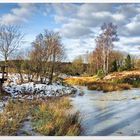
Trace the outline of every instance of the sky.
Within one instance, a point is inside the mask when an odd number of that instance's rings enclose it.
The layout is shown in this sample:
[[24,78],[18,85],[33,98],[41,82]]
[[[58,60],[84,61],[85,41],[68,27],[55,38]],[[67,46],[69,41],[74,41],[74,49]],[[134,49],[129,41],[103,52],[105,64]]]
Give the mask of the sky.
[[95,44],[95,39],[100,32],[100,28],[103,23],[107,23],[111,22],[118,26],[118,31],[119,41],[114,43],[114,49],[119,50],[125,53],[128,53],[135,56],[140,56],[140,4],[132,4],[134,3],[126,4],[118,4],[112,3],[114,4],[102,3],[101,4],[95,3],[87,3],[89,4],[84,3],[78,4],[74,3],[55,3],[57,4],[43,3],[44,4],[34,3],[0,3],[0,24],[15,25],[20,25],[23,33],[25,34],[24,39],[25,43],[21,47],[26,51],[31,48],[31,43],[39,33],[41,33],[46,29],[56,31],[61,33],[62,39],[66,52],[67,57],[67,61],[71,61],[77,56],[85,54],[94,50],[96,45]]

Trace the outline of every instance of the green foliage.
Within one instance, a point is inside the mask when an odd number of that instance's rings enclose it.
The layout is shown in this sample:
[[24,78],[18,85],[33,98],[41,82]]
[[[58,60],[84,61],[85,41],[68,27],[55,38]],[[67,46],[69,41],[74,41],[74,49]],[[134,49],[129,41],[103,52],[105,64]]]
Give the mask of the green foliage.
[[121,63],[123,64],[119,66],[118,69],[119,72],[126,70],[132,70],[133,67],[134,69],[134,63],[133,63],[130,55],[128,54],[126,58],[124,59],[124,63]]
[[124,69],[127,70],[131,70],[132,66],[131,56],[128,54],[125,60]]
[[99,78],[103,78],[105,75],[104,71],[101,69],[99,71],[98,69],[97,75]]
[[112,63],[111,72],[119,71],[118,70],[117,59],[116,61],[115,59]]
[[125,70],[124,66],[122,66],[118,68],[118,72],[124,71]]

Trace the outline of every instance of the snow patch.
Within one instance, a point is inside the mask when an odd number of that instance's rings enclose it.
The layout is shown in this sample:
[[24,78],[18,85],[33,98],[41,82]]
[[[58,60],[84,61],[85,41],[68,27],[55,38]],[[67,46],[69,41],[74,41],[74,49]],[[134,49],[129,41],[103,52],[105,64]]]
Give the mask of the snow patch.
[[[33,99],[34,97],[38,98],[43,97],[51,97],[60,96],[64,95],[75,94],[77,90],[75,89],[77,88],[66,86],[55,84],[51,85],[43,84],[36,84],[32,82],[28,82],[30,83],[27,83],[19,85],[15,84],[14,86],[14,84],[7,86],[4,87],[4,90],[12,96],[12,97],[17,98],[23,97],[23,98],[29,99]],[[23,96],[24,94],[24,97]],[[29,95],[31,96],[28,96]]]

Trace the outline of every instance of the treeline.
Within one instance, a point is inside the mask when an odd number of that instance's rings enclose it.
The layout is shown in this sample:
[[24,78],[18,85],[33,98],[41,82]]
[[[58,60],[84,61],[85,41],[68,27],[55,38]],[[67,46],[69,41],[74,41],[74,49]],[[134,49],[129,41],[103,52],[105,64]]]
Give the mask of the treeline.
[[[120,51],[116,51],[115,48],[114,42],[118,41],[119,39],[117,32],[117,26],[112,23],[104,24],[101,27],[100,33],[95,39],[95,45],[96,43],[95,49],[91,52],[85,55],[76,57],[71,64],[61,65],[66,59],[65,49],[62,43],[62,39],[59,33],[54,31],[44,30],[44,32],[37,35],[35,39],[31,44],[31,49],[27,50],[25,55],[22,49],[18,51],[21,46],[24,42],[24,35],[21,31],[20,27],[18,26],[4,25],[0,25],[0,53],[4,61],[5,65],[7,65],[16,72],[20,74],[21,82],[23,82],[23,73],[29,74],[29,81],[31,81],[35,76],[37,80],[38,79],[44,77],[50,80],[48,84],[52,84],[54,77],[57,77],[61,73],[69,75],[92,75],[96,74],[101,75],[106,75],[111,72],[136,69],[140,68],[140,60],[133,57],[128,54],[127,55]],[[7,61],[9,60],[18,60],[16,61]]]
[[[77,74],[92,75],[96,74],[101,75],[106,75],[111,72],[114,72],[128,70],[140,69],[140,58],[136,58],[132,56],[129,54],[124,53],[120,51],[115,50],[115,47],[114,42],[119,41],[119,38],[117,34],[117,26],[111,23],[107,24],[103,24],[101,27],[101,30],[99,35],[96,37],[95,41],[96,45],[94,50],[91,52],[83,56],[82,55],[73,60],[73,64],[69,69],[73,75]],[[86,70],[83,66],[83,63],[85,63],[89,66],[86,67]]]
[[[85,62],[85,56],[80,56],[74,59],[72,63],[69,65],[65,65],[62,70],[62,72],[69,74],[67,75],[80,76],[91,76],[96,74],[100,76],[105,76],[105,74],[102,67],[101,68],[101,63],[99,68],[99,66],[96,62],[94,58],[95,56],[91,53],[87,55],[89,56],[88,60],[88,63]],[[115,72],[125,71],[130,70],[139,70],[140,68],[140,59],[136,59],[129,55],[129,54],[127,55],[117,51],[113,51],[112,54],[112,58],[110,58],[109,63],[109,69],[108,73]]]
[[94,51],[90,54],[89,59],[90,62],[88,62],[92,65],[91,68],[93,70],[93,74],[94,72],[96,73],[101,72],[105,75],[106,75],[110,72],[118,71],[129,70],[134,69],[135,65],[134,59],[128,54],[129,55],[126,55],[120,51],[115,51],[114,49],[115,47],[114,42],[118,41],[119,39],[118,35],[117,34],[117,26],[111,23],[107,24],[103,24],[101,27],[101,33],[97,36],[95,40],[96,46]]

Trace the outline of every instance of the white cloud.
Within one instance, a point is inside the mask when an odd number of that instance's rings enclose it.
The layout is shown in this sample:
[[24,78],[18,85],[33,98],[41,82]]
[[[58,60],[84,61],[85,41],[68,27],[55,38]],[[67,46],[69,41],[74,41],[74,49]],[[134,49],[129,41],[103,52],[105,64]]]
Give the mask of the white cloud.
[[140,5],[138,4],[123,4],[121,5],[116,7],[116,10],[121,13],[125,16],[128,18],[126,19],[129,19],[133,17],[139,13],[140,11]]
[[[54,30],[60,32],[65,41],[64,42],[68,56],[70,60],[76,56],[80,54],[84,54],[88,51],[92,51],[95,47],[95,43],[94,41],[95,37],[99,32],[100,26],[105,22],[112,22],[118,26],[118,33],[121,41],[115,43],[116,45],[116,49],[120,49],[125,52],[130,52],[134,54],[139,54],[140,39],[139,34],[140,36],[140,4],[96,4],[92,3],[86,4],[87,3],[81,4],[72,4],[44,4],[40,6],[41,10],[36,6],[39,4],[19,4],[17,8],[12,9],[10,13],[5,14],[0,17],[0,23],[11,24],[27,22],[31,19],[32,15],[37,12],[45,16],[47,21],[47,15],[51,15],[54,21]],[[55,29],[55,24],[59,25]]]
[[139,34],[140,22],[134,22],[136,21],[129,23],[125,26],[127,27],[129,31],[136,33],[138,32]]
[[88,52],[94,51],[93,50],[95,47],[95,42],[94,38],[86,38],[84,39],[65,39],[63,43],[65,44],[66,52],[68,55],[68,60],[71,61],[77,56],[80,55],[84,55]]
[[89,35],[91,32],[92,34],[92,32],[89,27],[86,27],[79,23],[74,22],[67,24],[66,25],[65,23],[61,29],[61,32],[64,37],[71,38],[77,38],[78,36],[82,37],[86,35]]
[[72,38],[77,38],[89,35],[90,37],[90,34],[94,34],[91,31],[95,28],[99,27],[100,26],[105,22],[113,22],[118,24],[119,25],[123,23],[126,19],[125,20],[125,15],[122,14],[117,11],[112,11],[112,5],[110,4],[83,4],[76,6],[72,4],[73,5],[69,5],[63,4],[64,5],[58,4],[60,5],[56,5],[52,6],[56,8],[53,9],[56,10],[56,14],[54,17],[56,21],[62,24],[62,26],[60,29],[60,30],[65,37]]
[[69,3],[70,4],[61,4],[57,3],[59,4],[52,4],[52,8],[54,9],[56,14],[63,16],[67,16],[68,15],[72,17],[73,16],[74,16],[77,11],[79,7],[78,5]]
[[10,13],[5,14],[0,17],[0,23],[3,24],[16,24],[20,23],[27,22],[29,17],[33,14],[36,9],[35,5],[33,4],[18,4],[19,7],[17,8],[12,9]]
[[112,17],[115,19],[113,20],[120,21],[125,19],[125,16],[124,15],[120,13],[115,13],[117,14],[113,14]]
[[[136,54],[136,55],[140,54],[139,49],[140,36],[139,38],[140,30],[140,13],[139,15],[140,9],[140,5],[138,4],[82,4],[77,8],[76,6],[76,10],[72,8],[71,9],[71,14],[67,11],[64,10],[64,13],[62,13],[63,9],[63,7],[59,8],[60,11],[57,13],[56,11],[55,20],[63,25],[58,29],[62,34],[65,37],[70,40],[70,43],[66,43],[67,51],[70,57],[70,59],[77,55],[86,53],[86,50],[93,50],[95,47],[95,42],[91,40],[91,35],[93,40],[96,38],[92,35],[96,36],[99,32],[99,29],[101,25],[105,22],[112,22],[117,25],[118,25],[118,32],[120,39],[120,41],[115,43],[116,47],[115,49],[121,49],[121,51],[128,53]],[[72,40],[74,39],[75,41]],[[84,44],[83,42],[84,39]]]

